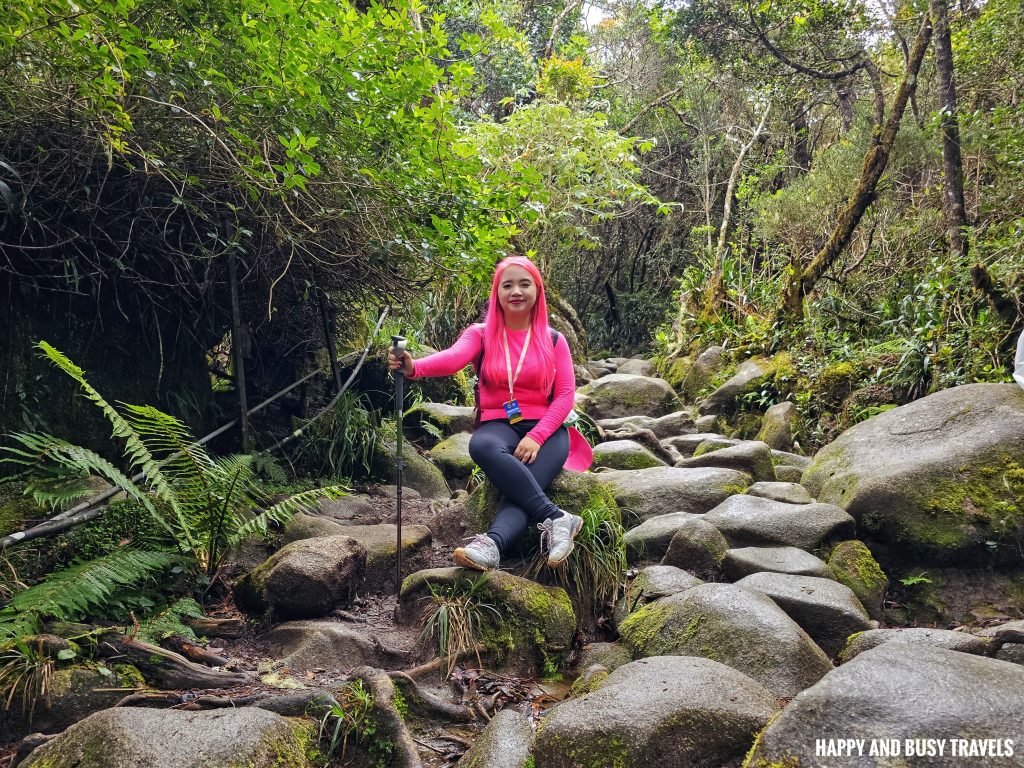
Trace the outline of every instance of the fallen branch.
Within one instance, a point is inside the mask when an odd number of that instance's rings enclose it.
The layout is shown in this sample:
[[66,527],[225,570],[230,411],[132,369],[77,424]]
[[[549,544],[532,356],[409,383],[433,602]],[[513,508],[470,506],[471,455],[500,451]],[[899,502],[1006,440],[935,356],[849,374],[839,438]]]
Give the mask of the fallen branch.
[[235,639],[241,636],[245,626],[244,620],[238,618],[188,617],[183,617],[182,622],[200,637],[214,637],[228,639]]
[[227,688],[252,683],[252,677],[248,674],[217,670],[192,662],[179,654],[125,635],[118,631],[103,627],[66,622],[51,622],[44,627],[48,633],[72,640],[93,639],[96,644],[96,654],[102,658],[126,660],[138,669],[147,683],[157,688],[178,690],[191,689]]
[[212,667],[226,667],[229,660],[210,651],[198,645],[179,635],[171,635],[160,641],[160,645],[166,649],[178,653],[190,661]]

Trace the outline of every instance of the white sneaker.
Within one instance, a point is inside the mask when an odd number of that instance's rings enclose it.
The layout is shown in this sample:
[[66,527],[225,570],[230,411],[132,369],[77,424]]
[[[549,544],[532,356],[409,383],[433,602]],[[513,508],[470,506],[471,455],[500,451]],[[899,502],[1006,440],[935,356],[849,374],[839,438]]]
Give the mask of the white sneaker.
[[565,561],[574,549],[574,540],[584,525],[582,517],[563,511],[561,516],[543,521],[536,526],[541,530],[541,544],[542,550],[546,541],[548,548],[547,567],[558,567]]
[[480,534],[473,537],[467,545],[456,549],[453,553],[453,559],[457,565],[476,570],[485,571],[497,568],[500,564],[500,552],[494,541],[485,534]]

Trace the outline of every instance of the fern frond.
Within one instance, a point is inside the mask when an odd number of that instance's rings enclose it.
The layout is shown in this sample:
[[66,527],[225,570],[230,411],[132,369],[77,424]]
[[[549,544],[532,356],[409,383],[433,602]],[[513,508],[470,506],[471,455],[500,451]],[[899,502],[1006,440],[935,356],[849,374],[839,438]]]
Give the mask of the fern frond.
[[51,473],[34,477],[27,481],[24,494],[29,495],[41,506],[48,506],[53,510],[65,508],[83,499],[97,495],[97,490],[90,482],[90,476],[79,474],[73,474],[61,473],[55,470]]
[[24,449],[9,447],[2,450],[10,456],[5,461],[35,468],[50,462],[82,475],[95,475],[103,478],[121,490],[127,495],[137,500],[158,519],[162,520],[149,497],[144,493],[122,472],[110,462],[93,451],[45,433],[17,433],[10,434]]
[[[124,438],[126,446],[125,452],[133,468],[137,469],[157,496],[168,503],[181,522],[181,511],[174,493],[153,457],[132,425],[111,405],[102,396],[85,378],[83,370],[58,350],[43,340],[36,345],[52,363],[62,370],[79,384],[88,399],[100,408],[112,426],[114,436]],[[180,532],[187,540],[190,546],[194,545],[187,527]]]
[[348,495],[348,489],[341,486],[330,486],[297,493],[283,501],[273,505],[257,515],[239,527],[230,538],[230,544],[236,544],[249,536],[257,535],[261,537],[266,536],[269,523],[283,524],[298,512],[309,512],[314,510],[318,499],[322,498],[337,499]]
[[277,461],[267,453],[252,454],[252,464],[254,472],[264,477],[271,482],[276,483],[283,483],[287,481],[287,474]]
[[[126,413],[125,418],[137,433],[153,455],[164,458],[160,465],[165,472],[168,466],[176,466],[199,475],[213,465],[213,461],[203,447],[199,445],[187,426],[175,417],[149,405],[136,405],[118,402]],[[175,456],[168,461],[166,457]]]
[[86,615],[88,611],[104,605],[113,595],[118,588],[139,583],[157,572],[181,562],[181,558],[166,552],[138,550],[118,550],[105,556],[69,567],[50,575],[42,582],[14,595],[0,612],[0,637],[17,637],[38,632],[41,621],[50,617],[61,620],[76,620]]
[[180,635],[188,640],[197,641],[197,637],[194,631],[181,621],[184,617],[200,618],[205,615],[203,609],[193,598],[187,597],[177,600],[165,609],[147,619],[142,621],[137,636],[142,640],[158,644],[167,637],[171,635]]

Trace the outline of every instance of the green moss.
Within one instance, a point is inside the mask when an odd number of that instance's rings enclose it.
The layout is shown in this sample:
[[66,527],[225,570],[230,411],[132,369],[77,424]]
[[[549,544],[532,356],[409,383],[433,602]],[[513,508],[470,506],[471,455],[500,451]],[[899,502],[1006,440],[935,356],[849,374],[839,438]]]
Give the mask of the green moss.
[[761,731],[757,735],[753,743],[748,751],[742,764],[743,768],[795,768],[799,765],[799,761],[794,758],[792,764],[788,765],[784,763],[776,763],[765,761],[762,757],[753,763],[753,757],[760,745],[762,739],[764,735],[781,714],[781,711],[772,716],[772,717]]
[[552,739],[551,748],[565,758],[565,762],[579,768],[625,768],[636,764],[633,746],[615,734],[597,733],[585,743],[562,738]]
[[600,465],[622,470],[635,470],[661,466],[665,464],[646,449],[638,448],[638,449],[607,454],[598,457],[597,461]]
[[144,688],[148,686],[142,674],[134,665],[124,663],[112,665],[111,669],[116,673],[120,687]]
[[573,697],[579,697],[595,691],[602,685],[610,673],[606,670],[602,670],[587,677],[581,676],[575,680],[570,688],[569,696]]
[[534,756],[530,755],[527,759],[525,763],[523,764],[522,768],[536,768],[536,764]]
[[312,762],[320,764],[323,759],[318,747],[314,726],[308,722],[296,719],[288,718],[292,731],[290,735],[273,741],[268,746],[273,750],[274,759],[271,765],[275,768],[308,768]]
[[682,384],[693,365],[693,361],[691,357],[673,358],[672,360],[658,366],[659,372],[662,376],[674,389],[678,390]]
[[396,685],[394,688],[394,694],[392,698],[392,702],[400,717],[404,720],[408,717],[408,705],[400,689]]
[[672,606],[660,601],[654,601],[643,606],[634,611],[619,627],[620,635],[634,651],[651,646],[659,636],[666,625],[672,612]]
[[735,417],[734,424],[733,436],[737,438],[747,440],[756,438],[760,433],[762,425],[762,415],[757,412],[744,412],[739,414]]
[[944,477],[923,484],[911,507],[900,515],[886,514],[865,515],[863,521],[867,530],[883,532],[890,541],[904,546],[912,552],[942,561],[970,550],[981,551],[986,548],[995,559],[1001,556],[1013,558],[1024,537],[1024,470],[1011,455],[999,454],[994,456],[978,457],[973,466],[960,468],[956,477]]
[[828,561],[829,567],[838,581],[848,587],[863,604],[873,618],[881,618],[881,607],[888,584],[888,578],[873,556],[869,548],[859,540],[843,541],[833,549]]

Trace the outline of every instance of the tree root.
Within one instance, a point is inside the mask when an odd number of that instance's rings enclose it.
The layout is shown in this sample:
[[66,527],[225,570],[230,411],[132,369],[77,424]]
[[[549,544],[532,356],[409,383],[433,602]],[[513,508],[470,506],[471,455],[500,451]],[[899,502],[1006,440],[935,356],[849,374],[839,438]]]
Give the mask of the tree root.
[[662,445],[652,430],[648,429],[635,430],[622,429],[607,432],[609,437],[613,437],[618,440],[631,440],[639,443],[650,450],[655,456],[664,461],[670,466],[674,464],[675,459],[671,453]]
[[360,680],[373,692],[373,717],[377,727],[375,738],[393,742],[392,764],[393,768],[422,768],[422,763],[413,738],[395,705],[396,688],[387,672],[376,668],[365,666],[354,669],[348,678],[352,681]]
[[388,675],[391,679],[402,691],[410,707],[424,714],[435,715],[454,722],[471,722],[477,719],[473,709],[464,705],[458,705],[447,702],[421,688],[411,676],[401,671],[389,671]]
[[408,660],[409,652],[405,650],[389,646],[384,644],[377,635],[371,635],[370,638],[376,651],[383,655],[398,658],[404,660]]
[[[428,662],[402,671],[406,675],[412,678],[418,677],[425,674],[436,671],[440,668],[442,661],[440,657]],[[478,644],[473,648],[462,652],[456,657],[456,661],[475,656],[477,659],[488,649],[482,644]]]

